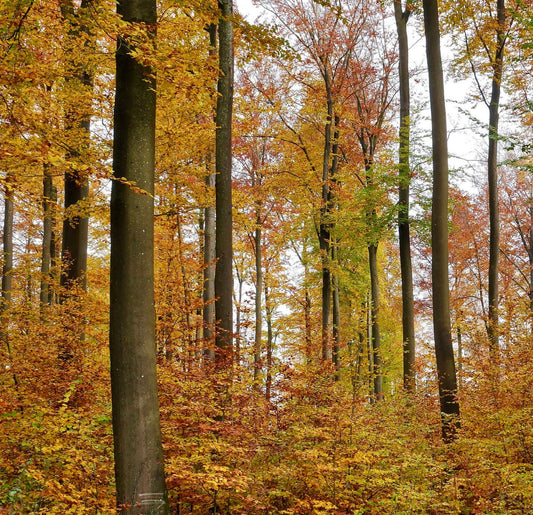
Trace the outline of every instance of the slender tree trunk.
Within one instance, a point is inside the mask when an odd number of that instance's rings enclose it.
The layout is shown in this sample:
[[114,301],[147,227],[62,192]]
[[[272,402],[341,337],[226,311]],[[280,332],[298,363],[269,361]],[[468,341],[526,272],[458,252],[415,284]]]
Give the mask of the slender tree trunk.
[[217,326],[216,335],[216,358],[217,368],[222,369],[231,366],[233,348],[233,316],[232,293],[233,286],[232,267],[232,142],[233,67],[233,13],[232,0],[219,0],[219,24],[218,28],[219,42],[219,58],[220,76],[218,82],[218,93],[216,117],[216,251],[215,291],[216,301],[215,305]]
[[432,239],[432,280],[434,337],[442,421],[442,434],[445,442],[452,442],[456,437],[456,432],[460,424],[460,413],[457,395],[457,386],[455,364],[451,335],[449,302],[448,255],[448,157],[445,100],[440,44],[439,20],[437,0],[423,0],[424,17],[432,124],[433,172],[432,219],[431,225]]
[[376,399],[374,377],[375,378],[373,344],[372,346],[373,338],[372,313],[371,310],[370,300],[367,293],[367,298],[365,301],[366,323],[366,330],[367,336],[366,340],[368,369],[368,384],[371,403],[374,403]]
[[[203,278],[204,282],[203,295],[203,324],[204,356],[210,362],[214,360],[214,339],[215,331],[214,327],[215,319],[215,262],[216,258],[215,243],[215,231],[216,227],[214,206],[206,205],[204,212],[205,220],[203,234],[204,242],[203,251],[204,267]],[[206,178],[207,188],[214,189],[215,183],[215,175],[211,173]]]
[[7,306],[11,303],[12,287],[13,257],[13,230],[14,214],[13,191],[8,177],[6,181],[7,189],[4,198],[4,213],[3,236],[3,256],[2,279],[2,305]]
[[322,335],[321,358],[324,363],[330,358],[331,352],[331,341],[330,337],[331,327],[331,305],[332,295],[330,261],[331,243],[331,229],[332,225],[331,214],[332,207],[330,162],[332,150],[332,146],[333,100],[331,90],[332,88],[331,81],[326,64],[324,64],[324,77],[327,100],[327,115],[326,124],[324,128],[324,141],[322,171],[322,204],[320,212],[319,242],[322,264]]
[[58,202],[57,187],[52,185],[50,205],[53,209],[52,216],[50,243],[50,280],[55,286],[55,288],[49,288],[48,304],[51,305],[57,302],[57,286],[59,283],[58,275],[60,272],[59,247],[57,235],[57,220],[56,216],[57,212],[57,200]]
[[242,304],[243,292],[244,278],[239,272],[238,266],[235,261],[235,274],[237,278],[238,286],[237,294],[235,300],[236,321],[235,334],[235,346],[233,359],[239,366],[240,362],[241,346],[241,341],[242,337],[241,332],[242,327],[241,326]]
[[12,376],[15,389],[19,395],[19,387],[16,373],[13,369],[12,353],[9,338],[10,338],[6,320],[4,319],[5,311],[10,307],[12,296],[13,253],[13,234],[14,212],[13,192],[8,175],[6,182],[6,190],[4,198],[3,248],[3,259],[0,306],[0,338],[5,346],[12,370]]
[[53,221],[54,217],[53,212],[53,207],[55,203],[54,197],[52,176],[47,166],[45,167],[43,181],[43,233],[41,259],[41,283],[40,296],[41,312],[45,307],[51,303],[51,263],[52,247]]
[[402,12],[402,4],[395,0],[394,7],[399,46],[400,105],[399,156],[399,200],[398,223],[401,273],[402,281],[402,319],[403,341],[403,380],[404,388],[408,391],[415,391],[415,339],[414,316],[414,302],[411,258],[409,208],[410,172],[409,156],[410,150],[410,95],[409,72],[409,53],[407,29],[407,23],[410,13],[408,9]]
[[378,245],[369,245],[368,248],[371,285],[371,300],[370,304],[371,322],[371,337],[373,357],[373,369],[374,395],[377,401],[383,399],[383,385],[380,332],[379,317],[380,300],[379,299],[379,289],[378,268],[377,257]]
[[[169,514],[165,485],[157,389],[154,297],[154,188],[156,85],[151,70],[135,60],[129,53],[131,49],[129,41],[119,37],[116,56],[116,89],[114,123],[114,152],[113,167],[116,180],[112,184],[111,207],[110,344],[115,470],[117,501],[121,514]],[[145,23],[151,37],[155,37],[156,15],[156,0],[140,0],[136,2],[118,2],[117,11],[126,22]],[[133,189],[123,181],[133,182],[142,192]]]
[[491,356],[494,366],[499,367],[499,343],[498,314],[499,296],[498,289],[499,241],[500,237],[499,222],[498,168],[499,105],[500,101],[505,41],[504,31],[506,19],[505,0],[497,0],[497,15],[498,27],[496,33],[496,52],[493,67],[492,88],[489,109],[489,125],[488,158],[487,166],[488,178],[489,206],[489,222],[490,228],[489,251],[488,300],[489,310],[487,327]]
[[[333,318],[332,331],[332,361],[336,371],[335,376],[335,380],[339,380],[340,360],[341,317],[340,310],[340,298],[338,274],[332,271],[331,276],[332,298],[332,314]],[[337,175],[339,160],[339,128],[340,120],[338,116],[335,116],[332,146],[332,162],[330,172],[331,184],[333,189],[330,193],[330,199],[331,209],[333,209],[333,205],[336,201],[335,197],[337,192],[338,182]],[[331,262],[334,266],[337,261],[339,241],[333,236],[333,245],[331,245]],[[333,221],[331,227],[334,228]]]
[[175,231],[178,241],[178,256],[180,265],[181,279],[182,284],[183,308],[184,311],[182,315],[184,318],[186,335],[184,339],[184,353],[186,357],[185,361],[187,365],[186,371],[189,373],[192,369],[195,352],[193,334],[193,327],[191,321],[191,305],[192,297],[189,284],[188,283],[188,274],[185,267],[185,260],[183,252],[183,243],[181,223],[181,217],[178,206],[174,206],[176,214],[176,220]]
[[532,315],[533,313],[533,226],[530,228],[528,237],[529,241],[529,246],[527,250],[528,254],[529,270],[530,270],[529,277],[529,286],[528,290],[530,302],[529,303],[529,308]]
[[270,402],[272,391],[272,374],[273,352],[273,338],[272,315],[272,309],[270,293],[266,280],[264,286],[267,330],[266,355],[266,384],[265,395],[267,402]]
[[457,338],[458,354],[457,367],[458,383],[458,387],[461,388],[462,386],[463,369],[462,367],[463,359],[463,355],[462,334],[461,327],[458,321],[457,330]]
[[[341,322],[340,303],[340,291],[338,277],[336,273],[332,273],[333,314],[332,338],[333,342],[332,349],[332,361],[336,371],[335,376],[335,380],[340,380],[340,368],[341,364],[340,359]],[[335,262],[337,258],[337,250],[335,246],[332,249],[332,261]]]
[[258,204],[256,214],[256,226],[254,238],[255,252],[255,267],[256,271],[255,292],[255,327],[254,350],[254,389],[259,390],[259,380],[261,369],[261,351],[262,329],[262,294],[263,284],[262,261],[262,242],[261,219],[261,208]]
[[[216,251],[216,211],[215,206],[208,202],[204,209],[204,215],[205,223],[203,231],[203,257],[204,261],[203,284],[203,340],[204,344],[203,353],[204,357],[208,363],[214,363],[215,357],[215,273]],[[207,166],[206,187],[208,191],[208,198],[211,198],[210,192],[215,191],[216,183],[216,169],[213,170],[212,156],[210,154],[207,159]],[[217,51],[217,25],[213,23],[209,25],[207,29],[210,43],[209,55],[214,56]]]

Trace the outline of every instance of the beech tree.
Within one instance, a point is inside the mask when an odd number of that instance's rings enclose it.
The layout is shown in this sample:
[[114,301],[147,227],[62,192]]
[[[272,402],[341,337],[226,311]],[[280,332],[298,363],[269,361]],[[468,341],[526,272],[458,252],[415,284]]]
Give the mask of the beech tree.
[[441,413],[442,417],[442,434],[445,442],[452,442],[456,437],[456,432],[460,425],[455,364],[451,335],[449,303],[448,254],[448,156],[444,86],[440,45],[439,14],[436,0],[423,0],[424,24],[426,35],[426,49],[428,68],[432,129],[433,165],[433,181],[431,230],[433,317],[434,337]]
[[[77,101],[66,104],[65,115],[69,140],[69,148],[68,155],[69,167],[64,176],[64,193],[65,217],[63,222],[61,259],[62,263],[61,285],[67,289],[71,289],[76,281],[81,281],[81,286],[86,289],[86,278],[88,234],[88,218],[84,204],[89,194],[88,178],[85,170],[89,168],[87,161],[87,151],[90,146],[90,106],[93,78],[88,51],[91,45],[91,36],[88,24],[92,0],[83,0],[77,9],[72,1],[60,2],[61,12],[67,31],[65,54],[68,58],[65,65],[68,88],[77,88],[81,90],[81,97],[76,97]],[[79,48],[85,53],[81,62]]]
[[[137,49],[130,36],[119,37],[116,55],[116,84],[113,155],[114,180],[112,185],[111,208],[110,334],[111,380],[113,412],[113,428],[117,503],[122,513],[140,513],[169,514],[165,487],[157,389],[154,296],[153,215],[155,142],[156,84],[151,68],[136,60],[132,53]],[[117,11],[133,33],[149,48],[155,37],[156,1],[144,0],[135,3],[119,2]]]
[[415,383],[415,339],[414,316],[414,301],[411,254],[409,209],[410,179],[410,95],[409,72],[409,50],[407,28],[407,24],[410,14],[409,6],[403,7],[403,3],[398,0],[394,0],[394,11],[398,38],[399,64],[400,123],[399,134],[399,197],[398,224],[402,286],[402,309],[404,386],[407,390],[414,391]]
[[[445,6],[445,29],[452,33],[457,51],[455,59],[455,67],[462,77],[471,74],[476,85],[477,95],[487,107],[489,116],[488,125],[487,165],[488,203],[490,233],[489,244],[488,296],[488,316],[486,322],[486,329],[489,341],[489,347],[495,364],[499,363],[499,331],[498,327],[500,238],[498,170],[498,152],[500,136],[499,124],[500,112],[500,101],[504,78],[504,56],[509,46],[509,34],[513,21],[508,15],[505,0],[497,0],[486,3],[480,2],[455,3]],[[518,9],[516,3],[512,1],[512,10]]]
[[233,9],[232,0],[221,0],[219,4],[218,36],[219,46],[219,60],[220,74],[218,82],[218,95],[215,120],[216,126],[216,176],[215,183],[216,205],[216,245],[215,294],[216,299],[215,308],[215,317],[217,322],[215,342],[216,346],[215,358],[218,365],[223,368],[231,364],[232,358],[233,323],[233,304],[232,299],[233,287],[232,264],[232,138],[233,72]]

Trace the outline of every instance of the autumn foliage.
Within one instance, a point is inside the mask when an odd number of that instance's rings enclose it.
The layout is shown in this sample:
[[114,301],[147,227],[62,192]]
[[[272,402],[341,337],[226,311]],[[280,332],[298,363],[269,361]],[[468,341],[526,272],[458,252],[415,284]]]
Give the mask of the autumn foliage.
[[[221,371],[212,358],[215,339],[203,316],[206,309],[205,270],[216,263],[206,260],[207,217],[215,204],[214,173],[218,59],[210,32],[220,16],[215,2],[158,2],[157,45],[143,27],[122,21],[107,0],[80,2],[21,0],[0,5],[0,190],[2,194],[2,293],[0,309],[0,513],[116,514],[109,352],[109,200],[112,177],[114,54],[118,34],[135,43],[132,56],[157,75],[156,167],[154,200],[155,334],[164,465],[171,513],[207,514],[530,514],[533,504],[533,185],[531,171],[531,105],[528,100],[533,18],[529,2],[515,2],[508,13],[509,65],[517,73],[501,78],[507,101],[500,125],[499,185],[500,240],[497,360],[488,343],[489,196],[482,166],[453,164],[449,202],[450,310],[462,424],[455,441],[443,444],[431,320],[430,157],[420,98],[411,108],[411,229],[416,323],[416,388],[407,392],[403,385],[402,297],[396,223],[398,216],[398,60],[392,3],[347,1],[261,0],[263,17],[252,23],[236,11],[233,17],[235,68],[233,131],[233,366]],[[89,217],[87,267],[83,277],[66,283],[61,253],[62,226]],[[467,30],[481,53],[484,32],[495,28],[484,14],[482,26],[444,1],[445,29],[458,46],[457,30]],[[64,210],[64,174],[87,180],[89,197]],[[330,276],[332,315],[324,326],[324,278]],[[473,81],[464,51],[455,64],[455,72]],[[422,31],[420,5],[409,3],[410,23]],[[471,114],[468,128],[473,133],[483,124]],[[122,180],[135,194],[148,195],[138,185]],[[377,271],[369,267],[369,248],[374,249]],[[374,284],[379,284],[379,304],[371,294]],[[416,88],[426,87],[413,68]],[[90,118],[90,132],[81,129]]]

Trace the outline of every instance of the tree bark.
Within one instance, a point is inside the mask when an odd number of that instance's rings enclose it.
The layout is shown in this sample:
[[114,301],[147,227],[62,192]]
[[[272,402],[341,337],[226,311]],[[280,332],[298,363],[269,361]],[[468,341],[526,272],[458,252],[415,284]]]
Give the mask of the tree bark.
[[53,208],[55,205],[54,189],[52,177],[50,170],[46,167],[44,171],[43,184],[43,233],[41,257],[41,282],[40,297],[41,311],[47,305],[51,304],[52,299],[51,284],[52,251],[53,239],[53,227],[54,217]]
[[[114,150],[113,165],[115,180],[112,185],[111,208],[110,344],[113,424],[117,502],[122,514],[169,514],[165,485],[157,389],[154,297],[154,209],[153,196],[154,188],[156,85],[151,70],[137,62],[129,53],[131,49],[127,40],[119,38],[116,56],[116,89],[114,123]],[[118,2],[117,11],[126,22],[143,23],[155,38],[156,12],[156,0],[140,0],[136,2]],[[132,190],[130,180],[140,191]]]
[[[332,279],[333,311],[332,344],[332,360],[335,370],[335,380],[340,380],[340,369],[341,365],[340,356],[341,322],[340,303],[340,293],[339,282],[337,273],[332,273]],[[337,251],[335,245],[332,249],[332,261],[335,263]]]
[[332,139],[333,107],[333,101],[331,95],[331,84],[327,68],[325,66],[324,78],[327,97],[327,117],[326,124],[324,128],[324,142],[322,172],[322,204],[320,214],[319,242],[322,264],[322,333],[321,356],[322,361],[325,362],[329,360],[331,353],[331,300],[332,295],[330,261],[331,243],[331,213],[332,207],[331,203],[330,162]]
[[489,200],[489,224],[490,228],[489,249],[488,296],[489,311],[487,328],[491,355],[494,365],[498,368],[499,360],[499,339],[498,318],[499,296],[498,288],[499,242],[500,237],[499,222],[498,168],[497,158],[498,154],[499,119],[499,110],[505,41],[504,27],[506,19],[505,0],[497,0],[497,13],[496,50],[493,67],[492,87],[489,108],[488,160],[487,169]]
[[379,285],[377,255],[378,244],[372,244],[368,246],[369,264],[371,287],[370,312],[371,336],[373,359],[373,365],[372,369],[374,389],[374,395],[376,400],[383,400],[383,377],[382,373],[381,344],[380,334],[379,313],[380,304],[379,295]]
[[[62,263],[61,286],[66,289],[63,299],[67,298],[68,290],[78,283],[85,291],[86,287],[87,250],[88,238],[88,217],[83,211],[83,202],[87,199],[89,192],[88,178],[86,173],[73,167],[64,174],[64,202],[65,212],[63,224],[61,259]],[[90,146],[90,135],[91,123],[89,114],[84,112],[80,118],[78,103],[66,106],[67,129],[82,135],[82,144],[77,143],[69,152],[68,159],[73,162],[79,161],[82,154]],[[83,41],[82,46],[87,50],[90,38],[82,39],[82,35],[89,35],[90,31],[83,19],[84,12],[91,4],[93,0],[83,0],[77,12],[72,2],[62,2],[61,7],[62,17],[71,21],[68,38]],[[86,67],[81,66],[77,63],[70,63],[74,69],[73,76],[68,80],[77,82],[85,91],[93,89],[93,77]]]
[[3,256],[2,279],[2,311],[11,303],[12,289],[13,255],[13,232],[14,214],[13,191],[8,175],[6,182],[6,192],[4,198],[4,213],[3,236]]
[[254,237],[256,278],[255,285],[255,326],[253,375],[254,379],[254,389],[259,390],[259,381],[261,369],[261,353],[262,331],[262,294],[263,284],[262,261],[262,241],[261,218],[261,212],[260,203],[258,203],[256,213],[256,225]]
[[[203,250],[204,267],[203,278],[204,282],[203,293],[203,336],[204,348],[203,353],[205,358],[210,362],[214,361],[215,313],[215,262],[216,258],[215,241],[216,235],[215,208],[211,205],[206,205],[204,209],[204,221],[203,237],[204,241]],[[209,189],[214,189],[215,185],[215,174],[211,173],[206,177],[206,184]]]
[[415,338],[414,315],[414,303],[410,238],[409,203],[410,179],[410,95],[409,72],[409,53],[407,29],[407,23],[410,12],[407,8],[402,13],[402,5],[400,1],[394,0],[394,7],[399,46],[400,112],[399,147],[399,200],[398,223],[401,275],[402,281],[402,320],[403,342],[403,380],[404,388],[408,391],[414,391],[416,386],[415,373]]
[[266,401],[270,403],[272,392],[272,375],[273,353],[273,334],[272,313],[273,309],[271,304],[270,291],[267,283],[265,279],[264,287],[267,331],[266,354],[266,376],[265,393]]
[[3,248],[3,260],[0,305],[0,339],[4,343],[12,370],[12,375],[14,386],[19,397],[19,383],[13,365],[10,337],[4,317],[5,312],[10,306],[12,298],[13,249],[13,233],[14,213],[13,190],[10,183],[10,177],[8,173],[6,180],[6,190],[4,198]]
[[[204,268],[203,277],[204,282],[202,295],[203,299],[203,355],[208,364],[214,363],[215,357],[215,273],[216,251],[216,208],[209,201],[204,208],[203,249]],[[216,164],[212,162],[213,157],[210,152],[207,158],[207,175],[205,179],[209,200],[211,197],[210,193],[216,189]],[[207,27],[210,45],[209,56],[215,56],[217,49],[217,25],[213,23]]]
[[220,74],[218,82],[218,94],[216,116],[216,250],[215,293],[216,301],[215,306],[217,327],[216,332],[216,353],[215,359],[218,368],[223,369],[231,366],[233,359],[233,316],[232,293],[233,288],[232,265],[232,151],[232,116],[233,94],[233,15],[232,0],[219,0],[219,24],[218,28],[219,42],[219,60]]
[[440,44],[439,19],[438,13],[437,0],[423,0],[425,30],[432,126],[433,171],[432,219],[431,223],[432,243],[432,272],[433,318],[434,334],[442,425],[443,440],[447,443],[454,440],[460,424],[460,413],[457,395],[457,386],[455,364],[451,335],[449,304],[448,251],[448,159],[445,99]]

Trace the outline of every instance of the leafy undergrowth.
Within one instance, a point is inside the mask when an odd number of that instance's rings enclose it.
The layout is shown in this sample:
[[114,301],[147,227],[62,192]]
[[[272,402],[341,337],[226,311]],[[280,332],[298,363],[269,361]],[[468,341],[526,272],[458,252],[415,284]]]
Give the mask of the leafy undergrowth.
[[[487,380],[471,377],[462,388],[462,427],[457,443],[445,446],[441,442],[440,423],[434,385],[422,386],[412,398],[398,393],[375,405],[369,402],[362,387],[354,390],[348,377],[334,382],[329,375],[287,367],[277,373],[276,396],[269,404],[243,380],[235,380],[229,390],[214,381],[213,374],[185,373],[172,362],[160,365],[161,408],[168,490],[173,513],[282,514],[507,514],[530,513],[533,505],[533,407],[528,360],[524,361],[513,374],[504,375],[495,394]],[[19,400],[7,374],[2,377],[2,390],[14,393],[3,398],[0,428],[0,513],[114,513],[111,420],[104,366],[99,377],[83,376],[62,386],[55,403],[44,402],[44,389],[19,391]]]

